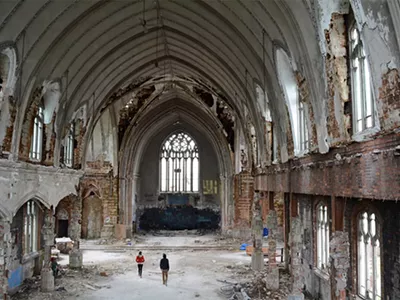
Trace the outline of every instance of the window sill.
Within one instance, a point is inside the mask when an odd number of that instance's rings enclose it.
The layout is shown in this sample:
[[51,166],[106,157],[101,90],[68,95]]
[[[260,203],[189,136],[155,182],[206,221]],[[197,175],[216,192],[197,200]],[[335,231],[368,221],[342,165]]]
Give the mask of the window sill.
[[357,142],[360,142],[372,139],[373,135],[379,133],[380,129],[378,126],[374,126],[376,127],[369,128],[363,131],[353,134],[352,139]]
[[39,252],[35,251],[37,252],[32,252],[23,256],[21,262],[23,264],[36,258],[39,257]]
[[321,279],[327,282],[329,282],[330,278],[329,279],[329,274],[326,272],[317,268],[314,268],[314,274],[317,276]]

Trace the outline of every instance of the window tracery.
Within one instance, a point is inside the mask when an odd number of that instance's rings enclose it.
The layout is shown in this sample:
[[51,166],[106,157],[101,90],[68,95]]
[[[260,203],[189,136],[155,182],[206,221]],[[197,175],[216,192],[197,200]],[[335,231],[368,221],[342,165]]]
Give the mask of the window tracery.
[[161,161],[160,166],[160,170],[161,192],[198,192],[199,188],[199,156],[197,144],[189,135],[183,132],[179,132],[171,135],[163,144],[160,157]]
[[380,234],[380,223],[375,213],[368,210],[364,210],[359,213],[357,218],[358,224],[357,228],[358,236],[358,246],[357,250],[358,266],[358,293],[363,299],[382,300],[381,277],[381,257]]
[[328,208],[326,204],[322,203],[317,206],[317,268],[323,270],[327,270],[329,262],[329,225]]
[[375,121],[374,112],[375,108],[371,80],[371,75],[367,57],[361,39],[360,34],[356,26],[355,21],[350,28],[349,36],[350,40],[350,55],[351,73],[352,85],[353,119],[354,134],[375,126]]

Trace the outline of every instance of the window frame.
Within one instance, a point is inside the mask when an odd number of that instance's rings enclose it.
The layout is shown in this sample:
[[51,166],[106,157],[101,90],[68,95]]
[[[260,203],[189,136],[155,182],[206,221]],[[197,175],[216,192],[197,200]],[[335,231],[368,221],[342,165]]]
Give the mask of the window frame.
[[[276,48],[275,54],[278,80],[285,99],[286,106],[288,110],[293,139],[294,151],[294,156],[300,157],[307,153],[310,149],[308,126],[306,112],[307,104],[301,101],[299,88],[296,80],[295,73],[291,57],[288,54],[283,48]],[[294,102],[293,97],[288,94],[288,84],[294,84],[296,93],[296,98]],[[288,72],[292,78],[291,82],[289,83],[287,78],[284,78],[284,74],[280,70],[283,68],[287,69],[289,66]],[[283,59],[278,59],[278,53],[281,58]],[[294,112],[297,116],[292,116]]]
[[[379,299],[380,300],[384,300],[383,291],[383,271],[382,230],[382,219],[379,214],[375,209],[370,206],[364,206],[356,211],[354,222],[354,226],[356,241],[355,262],[356,260],[356,282],[355,286],[357,297],[361,299],[370,300],[370,299],[375,300]],[[380,290],[380,295],[373,294],[371,299],[367,293],[368,291],[368,285],[367,280],[368,274],[368,270],[365,270],[366,275],[365,278],[365,290],[366,294],[364,296],[361,291],[361,278],[360,278],[362,270],[361,268],[360,247],[361,238],[360,231],[362,231],[362,227],[361,223],[360,216],[366,214],[367,214],[368,218],[368,232],[363,236],[370,234],[371,226],[369,222],[370,220],[370,216],[375,215],[375,242],[378,241],[379,243],[379,268],[377,268],[376,263],[377,263],[375,250],[373,247],[371,257],[374,258],[372,261],[373,266],[374,286],[373,288],[375,293],[376,284],[379,284]],[[379,269],[379,277],[375,278],[377,274],[376,273]],[[367,264],[368,256],[365,262]],[[365,247],[364,251],[368,251]]]
[[[327,201],[319,201],[315,207],[315,216],[316,236],[315,240],[316,246],[316,268],[323,273],[328,274],[330,265],[330,239],[331,235],[330,220],[330,207]],[[322,209],[322,213],[324,213],[322,220],[320,219],[321,215],[321,207]]]
[[31,144],[29,155],[30,160],[39,162],[42,160],[43,148],[44,128],[44,124],[43,119],[44,121],[43,107],[39,105],[37,111],[37,112],[33,121],[33,128]]
[[[197,142],[195,140],[192,136],[183,130],[179,130],[169,135],[161,144],[159,158],[159,178],[160,182],[159,187],[160,193],[200,193],[200,156]],[[191,146],[187,147],[188,149],[184,151],[180,150],[179,151],[172,149],[172,143],[178,139],[181,138],[180,135],[184,135],[185,139],[189,142],[189,146],[191,142],[195,143]],[[197,174],[194,173],[194,168],[195,161],[197,165]],[[165,173],[164,168],[163,159],[165,159]],[[169,169],[172,164],[174,171]],[[166,144],[169,143],[167,147],[171,148],[166,149]],[[180,163],[182,158],[184,162]],[[189,165],[188,166],[188,158],[189,159]],[[189,148],[192,147],[191,151]],[[181,171],[183,171],[181,176]]]
[[30,200],[25,203],[24,208],[24,222],[23,226],[24,236],[24,241],[23,254],[24,256],[28,255],[32,253],[38,252],[39,246],[39,213],[40,207],[35,200]]
[[[373,85],[372,81],[370,77],[371,71],[367,55],[361,38],[361,34],[357,27],[356,21],[353,18],[349,23],[348,35],[349,69],[351,81],[352,116],[353,135],[361,134],[370,130],[377,126],[376,112],[376,108]],[[358,59],[359,69],[359,74],[355,75],[357,71],[354,63],[355,59]],[[359,83],[361,91],[357,88],[356,78],[361,81]],[[367,126],[368,118],[371,118],[371,125]],[[371,110],[371,114],[368,114],[368,101]],[[357,32],[357,38],[353,38],[353,32]],[[361,129],[359,129],[359,122],[361,122]]]
[[69,167],[71,167],[73,166],[74,156],[74,141],[75,127],[73,123],[71,123],[70,126],[67,137],[65,138],[64,155],[63,160],[65,165]]

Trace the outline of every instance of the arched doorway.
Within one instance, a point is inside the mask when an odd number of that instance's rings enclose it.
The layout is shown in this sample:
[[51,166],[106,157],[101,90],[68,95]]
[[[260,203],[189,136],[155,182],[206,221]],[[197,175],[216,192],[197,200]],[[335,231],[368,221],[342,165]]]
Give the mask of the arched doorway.
[[102,199],[97,195],[93,192],[90,192],[89,196],[83,199],[82,215],[81,237],[84,239],[95,239],[101,237],[101,233],[103,222],[103,214]]

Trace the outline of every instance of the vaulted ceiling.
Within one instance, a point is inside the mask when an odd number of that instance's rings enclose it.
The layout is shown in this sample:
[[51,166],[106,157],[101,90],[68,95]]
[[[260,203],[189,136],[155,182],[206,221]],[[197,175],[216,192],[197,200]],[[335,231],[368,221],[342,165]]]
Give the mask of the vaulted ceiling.
[[188,0],[93,0],[87,1],[65,0],[1,0],[0,19],[0,40],[14,44],[18,52],[19,74],[22,78],[21,86],[16,89],[24,96],[18,101],[26,102],[35,86],[41,85],[44,80],[62,80],[61,114],[60,119],[67,123],[75,111],[84,104],[94,108],[89,111],[98,113],[113,93],[133,82],[146,78],[169,74],[197,78],[221,93],[240,116],[244,103],[253,116],[256,112],[254,85],[255,79],[268,91],[270,100],[275,101],[281,93],[276,75],[275,58],[276,47],[283,47],[298,65],[309,65],[319,50],[311,14],[307,2],[298,0],[224,1]]

